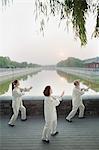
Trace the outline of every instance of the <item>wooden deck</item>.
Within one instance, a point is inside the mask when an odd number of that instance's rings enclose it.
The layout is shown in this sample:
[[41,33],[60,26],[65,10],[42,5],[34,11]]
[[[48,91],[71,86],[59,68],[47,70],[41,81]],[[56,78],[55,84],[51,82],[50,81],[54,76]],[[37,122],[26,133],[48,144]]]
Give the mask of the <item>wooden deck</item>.
[[50,142],[50,144],[46,144],[42,143],[41,139],[41,135],[44,123],[44,119],[42,117],[30,118],[25,122],[20,121],[20,119],[17,120],[16,125],[16,126],[12,128],[7,125],[9,118],[7,117],[3,117],[5,118],[0,118],[0,150],[99,150],[99,117],[93,118],[95,117],[88,117],[82,120],[81,120],[77,118],[73,119],[73,122],[71,123],[66,122],[64,118],[59,118],[58,123],[58,127],[59,133],[60,134],[55,137],[51,137]]

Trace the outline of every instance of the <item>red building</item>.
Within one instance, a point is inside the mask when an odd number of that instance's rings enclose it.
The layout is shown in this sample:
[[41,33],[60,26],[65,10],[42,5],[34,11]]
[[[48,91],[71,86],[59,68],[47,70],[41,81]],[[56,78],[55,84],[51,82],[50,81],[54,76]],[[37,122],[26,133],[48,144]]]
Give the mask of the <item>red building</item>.
[[99,57],[95,57],[97,58],[93,58],[85,60],[84,61],[85,67],[90,68],[99,68]]

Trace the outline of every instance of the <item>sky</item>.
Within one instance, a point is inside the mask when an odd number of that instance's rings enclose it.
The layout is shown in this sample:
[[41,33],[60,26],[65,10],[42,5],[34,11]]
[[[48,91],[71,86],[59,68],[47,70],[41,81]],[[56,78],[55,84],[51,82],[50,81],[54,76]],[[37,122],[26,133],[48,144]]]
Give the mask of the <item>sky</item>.
[[6,7],[4,7],[0,6],[0,37],[0,56],[8,56],[13,60],[20,62],[25,61],[39,64],[44,65],[48,65],[55,64],[62,60],[66,59],[69,57],[74,57],[78,58],[83,59],[91,58],[99,56],[99,39],[91,38],[91,35],[94,30],[95,22],[95,18],[92,14],[85,16],[87,17],[87,21],[86,25],[88,41],[87,45],[83,47],[81,47],[79,38],[75,40],[75,37],[73,31],[72,26],[70,23],[69,30],[69,31],[65,30],[64,22],[62,22],[60,27],[58,27],[59,23],[56,16],[56,18],[51,17],[49,21],[45,26],[44,37],[40,31],[40,27],[39,20],[35,21],[34,8],[34,0],[13,0],[14,2]]

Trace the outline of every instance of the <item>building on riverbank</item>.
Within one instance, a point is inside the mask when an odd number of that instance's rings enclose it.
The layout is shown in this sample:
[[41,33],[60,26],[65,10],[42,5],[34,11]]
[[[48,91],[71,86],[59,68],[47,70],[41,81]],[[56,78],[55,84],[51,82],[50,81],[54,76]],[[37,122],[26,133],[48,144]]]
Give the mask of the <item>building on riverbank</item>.
[[95,57],[97,58],[93,58],[84,60],[85,67],[90,68],[96,69],[99,68],[99,57]]

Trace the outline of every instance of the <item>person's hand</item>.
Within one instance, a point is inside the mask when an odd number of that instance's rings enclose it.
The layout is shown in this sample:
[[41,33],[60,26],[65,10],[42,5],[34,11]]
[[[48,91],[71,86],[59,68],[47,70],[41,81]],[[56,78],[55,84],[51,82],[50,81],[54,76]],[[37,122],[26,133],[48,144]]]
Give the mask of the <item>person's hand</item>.
[[89,87],[88,88],[84,89],[86,88],[82,88],[81,91],[84,90],[84,91],[88,91]]
[[85,88],[81,88],[81,91],[85,90]]
[[63,91],[61,95],[61,98],[63,96],[65,92]]
[[87,89],[84,90],[87,91],[89,90],[89,86]]
[[31,90],[32,89],[32,85],[29,89]]

